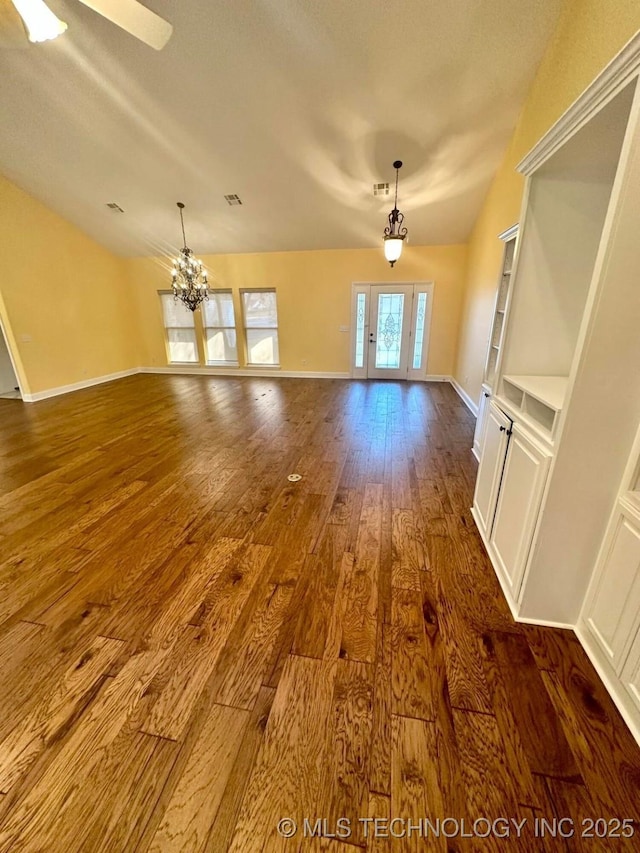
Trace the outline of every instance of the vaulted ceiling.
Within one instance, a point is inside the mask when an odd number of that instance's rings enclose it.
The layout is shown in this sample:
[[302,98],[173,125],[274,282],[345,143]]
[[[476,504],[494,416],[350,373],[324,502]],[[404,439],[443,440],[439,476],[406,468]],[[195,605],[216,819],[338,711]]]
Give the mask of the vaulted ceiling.
[[[372,184],[394,180],[392,160],[403,159],[398,200],[413,244],[452,244],[466,240],[508,141],[528,89],[557,19],[562,0],[397,0],[393,5],[379,0],[181,0],[147,0],[145,4],[174,24],[174,34],[163,51],[154,51],[73,0],[50,0],[49,6],[70,25],[66,34],[53,42],[0,52],[0,171],[110,249],[122,255],[156,254],[181,244],[176,201],[185,201],[188,242],[197,253],[242,252],[378,246],[393,198],[373,196]],[[229,206],[223,196],[236,193],[243,205]],[[106,208],[115,201],[125,213]]]

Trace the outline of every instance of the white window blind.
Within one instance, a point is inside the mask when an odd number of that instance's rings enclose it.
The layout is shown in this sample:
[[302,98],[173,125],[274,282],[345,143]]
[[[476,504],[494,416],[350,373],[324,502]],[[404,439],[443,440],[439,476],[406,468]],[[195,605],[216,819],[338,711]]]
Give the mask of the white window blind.
[[203,302],[203,319],[206,342],[207,364],[225,364],[238,365],[236,327],[232,291],[210,290],[208,301]]
[[276,294],[274,290],[242,291],[244,322],[247,347],[247,363],[254,365],[279,365],[278,328]]
[[167,340],[169,363],[195,363],[199,361],[193,312],[186,308],[183,303],[175,300],[172,294],[160,294]]

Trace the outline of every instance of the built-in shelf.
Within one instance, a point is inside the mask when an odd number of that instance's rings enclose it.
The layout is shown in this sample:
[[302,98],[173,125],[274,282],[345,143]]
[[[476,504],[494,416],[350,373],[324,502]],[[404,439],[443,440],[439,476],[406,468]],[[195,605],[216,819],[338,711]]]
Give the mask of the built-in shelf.
[[568,378],[563,376],[521,376],[505,375],[502,380],[501,395],[511,408],[527,422],[536,428],[549,438],[554,438],[566,393]]
[[521,376],[505,375],[504,380],[519,388],[529,396],[533,397],[556,411],[562,411],[569,377],[561,376]]
[[496,376],[504,335],[504,330],[510,294],[512,268],[514,263],[517,228],[515,226],[499,236],[505,243],[503,252],[502,265],[498,284],[490,335],[488,344],[483,383],[491,389]]

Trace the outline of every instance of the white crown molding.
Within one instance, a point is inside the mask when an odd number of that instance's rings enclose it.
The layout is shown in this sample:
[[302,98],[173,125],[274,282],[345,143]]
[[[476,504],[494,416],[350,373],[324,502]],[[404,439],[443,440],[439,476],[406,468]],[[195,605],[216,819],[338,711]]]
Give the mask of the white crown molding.
[[475,417],[478,417],[478,405],[474,403],[472,399],[457,381],[454,377],[450,377],[449,380],[454,389]]
[[518,232],[519,225],[520,224],[516,223],[498,235],[498,238],[502,241],[506,242],[512,239],[516,236]]
[[518,171],[528,177],[533,172],[562,145],[569,137],[622,88],[637,74],[640,68],[640,29],[614,58],[606,66],[594,80],[554,124],[517,166]]
[[132,368],[123,371],[83,380],[79,382],[47,389],[37,392],[22,395],[23,401],[31,403],[39,401],[97,385],[109,382],[139,373],[139,368]]

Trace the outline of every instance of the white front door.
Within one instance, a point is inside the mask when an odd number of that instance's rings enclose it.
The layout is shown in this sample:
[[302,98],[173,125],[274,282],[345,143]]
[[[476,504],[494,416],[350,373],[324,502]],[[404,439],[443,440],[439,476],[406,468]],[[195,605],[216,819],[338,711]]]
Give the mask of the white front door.
[[368,363],[368,378],[406,379],[407,373],[413,294],[413,285],[388,286],[382,285],[372,285],[371,290],[369,317]]
[[356,376],[378,379],[420,379],[425,377],[433,284],[429,283],[396,285],[380,284],[353,285],[353,317],[354,325],[352,374]]

